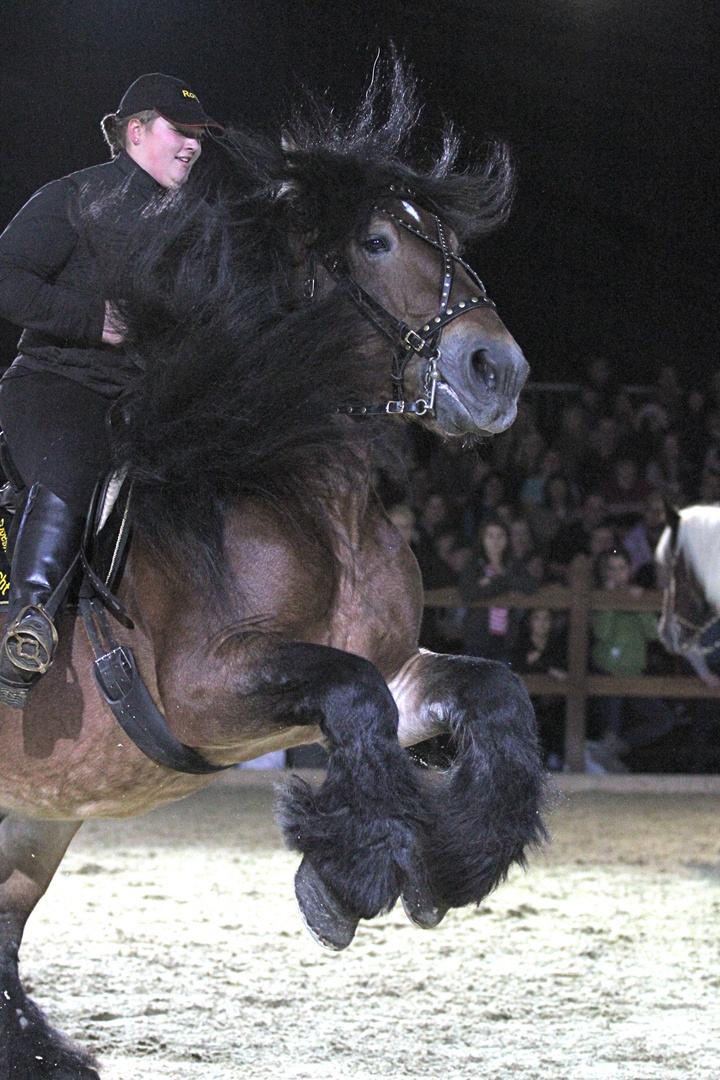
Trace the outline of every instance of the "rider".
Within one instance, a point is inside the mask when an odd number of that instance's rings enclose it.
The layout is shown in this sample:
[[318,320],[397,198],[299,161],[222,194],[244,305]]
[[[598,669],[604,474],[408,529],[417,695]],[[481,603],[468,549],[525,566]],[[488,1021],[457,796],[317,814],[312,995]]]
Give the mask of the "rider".
[[97,480],[111,466],[106,417],[111,404],[138,372],[122,348],[123,333],[102,290],[101,275],[78,214],[79,204],[117,191],[113,228],[129,233],[144,208],[156,195],[184,184],[201,151],[201,137],[209,127],[223,129],[205,113],[195,93],[180,80],[157,72],[137,78],[123,96],[117,111],[104,117],[102,129],[113,159],[47,184],[19,211],[0,238],[0,315],[23,328],[17,357],[0,382],[0,422],[10,460],[8,470],[29,494],[15,524],[5,637],[0,644],[0,702],[22,709],[30,690],[51,664],[58,637],[51,617],[67,585],[81,539],[85,519]]

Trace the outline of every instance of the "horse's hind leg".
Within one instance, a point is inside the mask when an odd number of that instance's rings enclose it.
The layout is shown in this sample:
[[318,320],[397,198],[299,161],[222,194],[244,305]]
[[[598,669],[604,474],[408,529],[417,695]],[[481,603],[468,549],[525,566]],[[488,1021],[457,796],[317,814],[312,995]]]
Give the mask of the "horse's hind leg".
[[46,890],[69,844],[81,823],[61,821],[41,821],[9,815],[0,822],[0,1080],[99,1080],[90,1056],[73,1047],[48,1025],[41,1011],[25,994],[18,975],[18,953],[26,920]]

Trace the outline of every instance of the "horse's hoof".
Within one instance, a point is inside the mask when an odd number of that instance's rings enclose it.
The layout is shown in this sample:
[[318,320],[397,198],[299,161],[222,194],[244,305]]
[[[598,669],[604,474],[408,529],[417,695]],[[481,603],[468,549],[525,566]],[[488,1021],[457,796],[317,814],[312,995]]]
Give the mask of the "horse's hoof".
[[325,884],[307,859],[303,858],[295,877],[295,894],[302,919],[308,931],[317,943],[330,951],[340,951],[346,948],[352,941],[359,921],[358,917],[344,909],[331,889]]
[[448,908],[436,904],[426,883],[408,882],[403,890],[401,898],[403,909],[410,922],[421,929],[432,929],[438,926],[446,915]]

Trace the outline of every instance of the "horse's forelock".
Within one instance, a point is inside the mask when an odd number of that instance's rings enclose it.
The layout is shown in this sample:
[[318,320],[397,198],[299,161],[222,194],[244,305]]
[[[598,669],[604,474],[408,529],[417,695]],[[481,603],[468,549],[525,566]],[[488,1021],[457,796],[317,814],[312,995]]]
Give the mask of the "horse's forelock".
[[303,104],[283,128],[280,140],[269,140],[243,129],[230,130],[226,143],[235,162],[241,183],[254,183],[258,189],[291,196],[292,211],[303,217],[308,230],[328,231],[327,243],[337,246],[357,228],[357,219],[367,213],[373,201],[395,184],[411,188],[422,202],[435,208],[462,242],[491,231],[507,218],[514,190],[513,169],[507,146],[492,142],[471,167],[459,168],[460,138],[450,122],[443,125],[440,148],[433,154],[427,153],[435,135],[420,129],[421,113],[414,78],[394,56],[389,62],[376,64],[370,86],[358,112],[345,121],[321,98],[308,93]]

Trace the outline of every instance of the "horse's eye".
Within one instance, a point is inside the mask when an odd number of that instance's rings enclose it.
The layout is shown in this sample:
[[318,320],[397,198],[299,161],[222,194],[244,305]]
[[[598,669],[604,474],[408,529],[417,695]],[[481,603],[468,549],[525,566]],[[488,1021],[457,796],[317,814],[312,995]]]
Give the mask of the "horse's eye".
[[378,254],[390,250],[390,244],[386,238],[378,235],[366,237],[361,243],[363,250],[370,254]]

